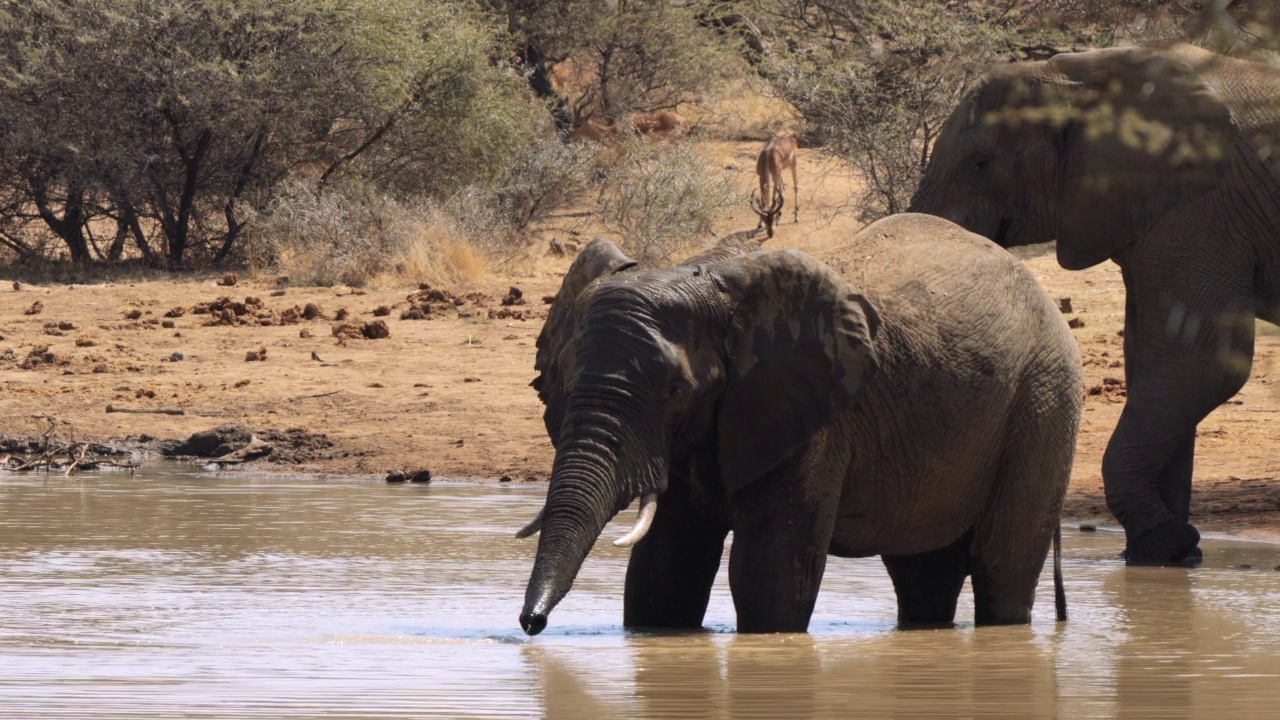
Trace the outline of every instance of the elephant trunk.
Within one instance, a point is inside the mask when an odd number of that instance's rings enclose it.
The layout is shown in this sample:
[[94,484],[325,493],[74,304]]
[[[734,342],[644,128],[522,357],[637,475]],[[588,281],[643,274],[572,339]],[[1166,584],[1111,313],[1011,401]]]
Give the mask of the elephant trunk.
[[618,502],[606,491],[608,484],[579,475],[573,470],[555,472],[548,496],[534,565],[527,585],[524,604],[520,617],[521,627],[530,635],[536,635],[546,627],[548,615],[569,591],[583,562],[606,524],[616,512]]
[[[641,517],[633,531],[623,538],[624,546],[640,541],[656,510],[657,478],[665,478],[665,462],[655,463],[651,459],[665,455],[640,451],[636,426],[593,412],[586,423],[572,416],[567,420],[555,461],[545,506],[539,516],[523,533],[540,532],[535,561],[527,587],[520,623],[527,634],[536,635],[546,627],[548,615],[569,591],[586,557],[608,522],[637,497],[643,496]],[[650,462],[632,463],[620,461],[620,456],[647,458]],[[631,432],[623,431],[621,427],[631,427]]]

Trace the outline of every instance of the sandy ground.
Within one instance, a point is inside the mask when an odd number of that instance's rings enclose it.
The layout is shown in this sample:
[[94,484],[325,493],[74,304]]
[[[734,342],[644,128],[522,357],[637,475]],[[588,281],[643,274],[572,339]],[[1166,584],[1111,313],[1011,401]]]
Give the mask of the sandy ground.
[[[216,277],[79,285],[4,284],[0,289],[0,435],[39,434],[48,415],[60,420],[58,435],[99,440],[141,435],[175,439],[228,422],[262,431],[300,429],[308,440],[253,470],[381,476],[392,470],[429,468],[437,477],[544,480],[553,454],[541,423],[541,407],[531,387],[535,340],[569,258],[547,258],[513,277],[490,277],[465,286],[441,288],[463,303],[435,300],[426,319],[401,319],[401,314],[422,303],[416,286],[387,289],[289,287],[270,275],[243,278],[233,287],[218,286]],[[1280,538],[1280,387],[1277,383],[1280,331],[1262,324],[1252,380],[1237,397],[1200,425],[1193,511],[1203,530]],[[1123,405],[1122,341],[1123,286],[1118,269],[1110,263],[1082,272],[1063,272],[1050,254],[1029,254],[1026,261],[1052,297],[1070,298],[1087,379],[1084,419],[1066,513],[1069,518],[1113,523],[1102,502],[1100,457]],[[770,245],[819,252],[860,227],[844,210],[854,180],[838,166],[802,150],[800,165],[801,223],[790,223],[790,195],[783,225]],[[743,189],[750,187],[757,143],[709,143],[705,149],[713,162],[741,176]],[[382,319],[391,333],[386,339],[335,338],[333,317],[343,308],[358,325]],[[107,412],[108,405],[133,409],[182,408],[183,416]],[[754,217],[745,209],[725,222],[724,232],[754,227]],[[196,312],[222,296],[246,305],[221,313]],[[318,305],[327,318],[293,318],[310,303]],[[524,304],[501,305],[511,286],[521,288]],[[262,350],[264,360],[246,361],[246,355]],[[374,316],[382,305],[390,314]]]

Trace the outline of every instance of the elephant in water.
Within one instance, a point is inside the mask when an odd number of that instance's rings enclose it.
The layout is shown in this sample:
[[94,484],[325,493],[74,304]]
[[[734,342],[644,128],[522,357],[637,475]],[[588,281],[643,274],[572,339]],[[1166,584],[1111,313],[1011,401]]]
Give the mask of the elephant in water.
[[1111,259],[1121,267],[1126,293],[1124,341],[1127,402],[1102,460],[1107,505],[1126,530],[1125,560],[1130,564],[1194,564],[1200,561],[1199,532],[1188,522],[1197,423],[1242,388],[1252,365],[1255,318],[1280,320],[1280,68],[1220,56],[1191,46],[1179,45],[1163,49],[1120,48],[1058,55],[1048,60],[996,67],[968,91],[941,130],[911,210],[947,218],[1006,247],[1057,240],[1057,262],[1067,270],[1083,269]]
[[[636,527],[616,544],[633,545],[624,588],[624,624],[630,628],[700,628],[728,532],[734,531],[729,574],[740,632],[807,631],[828,554],[846,557],[882,556],[897,593],[902,626],[950,624],[965,577],[971,576],[978,624],[1028,623],[1040,570],[1055,534],[1072,463],[1083,395],[1079,353],[1063,318],[1033,277],[1007,251],[950,223],[924,215],[899,215],[868,226],[831,258],[845,273],[796,251],[751,251],[752,243],[724,246],[667,270],[639,268],[608,241],[595,240],[571,266],[537,344],[535,388],[546,405],[544,420],[556,452],[545,508],[518,536],[541,532],[520,622],[529,635],[542,631],[607,522],[638,497],[642,500]],[[1059,567],[1054,561],[1059,618],[1066,618]]]

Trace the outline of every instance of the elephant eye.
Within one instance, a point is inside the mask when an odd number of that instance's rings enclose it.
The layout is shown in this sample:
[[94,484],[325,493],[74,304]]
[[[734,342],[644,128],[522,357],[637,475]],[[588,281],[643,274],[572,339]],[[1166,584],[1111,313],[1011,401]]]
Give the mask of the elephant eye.
[[974,165],[974,169],[978,171],[982,170],[987,166],[989,161],[984,158],[982,158],[975,161]]
[[677,399],[683,396],[690,386],[684,378],[678,377],[672,381],[668,389],[668,399]]

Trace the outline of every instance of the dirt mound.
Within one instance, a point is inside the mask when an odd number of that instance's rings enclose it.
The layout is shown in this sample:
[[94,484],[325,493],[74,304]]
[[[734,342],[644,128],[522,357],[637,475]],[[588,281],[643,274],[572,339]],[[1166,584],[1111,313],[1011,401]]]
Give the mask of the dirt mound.
[[400,320],[430,319],[434,315],[440,315],[450,310],[458,308],[466,303],[466,299],[455,295],[447,290],[435,289],[423,284],[417,292],[409,294],[406,298],[410,308],[401,313]]
[[333,453],[327,452],[335,446],[326,434],[313,432],[305,428],[290,428],[285,430],[263,429],[256,433],[258,438],[274,446],[275,450],[268,459],[273,463],[298,464],[331,458]]
[[41,345],[32,348],[18,366],[24,370],[32,370],[47,365],[65,365],[70,364],[68,360],[59,358],[52,352],[47,345]]
[[341,341],[349,339],[359,339],[364,337],[364,328],[362,323],[347,321],[336,323],[332,326],[332,335]]
[[162,454],[169,457],[188,457],[213,458],[228,454],[244,447],[250,443],[253,434],[246,428],[236,424],[226,424],[207,430],[194,433],[185,441],[171,447],[162,449]]
[[544,311],[540,311],[529,308],[521,308],[504,307],[500,308],[489,308],[486,315],[490,319],[511,319],[523,321],[529,320],[546,318],[548,314]]
[[501,302],[502,306],[524,305],[523,293],[520,288],[514,286],[510,286],[508,292]]
[[228,424],[192,434],[186,441],[161,443],[160,448],[161,455],[173,458],[219,458],[247,449],[256,437],[258,444],[271,446],[271,450],[264,458],[275,463],[297,464],[329,458],[334,444],[325,434],[312,432],[305,428],[292,428],[284,430],[268,429],[251,430],[240,424]]
[[1124,380],[1112,377],[1106,377],[1100,384],[1090,387],[1086,392],[1086,399],[1092,398],[1101,400],[1110,403],[1120,403],[1125,402],[1127,395],[1127,387]]

